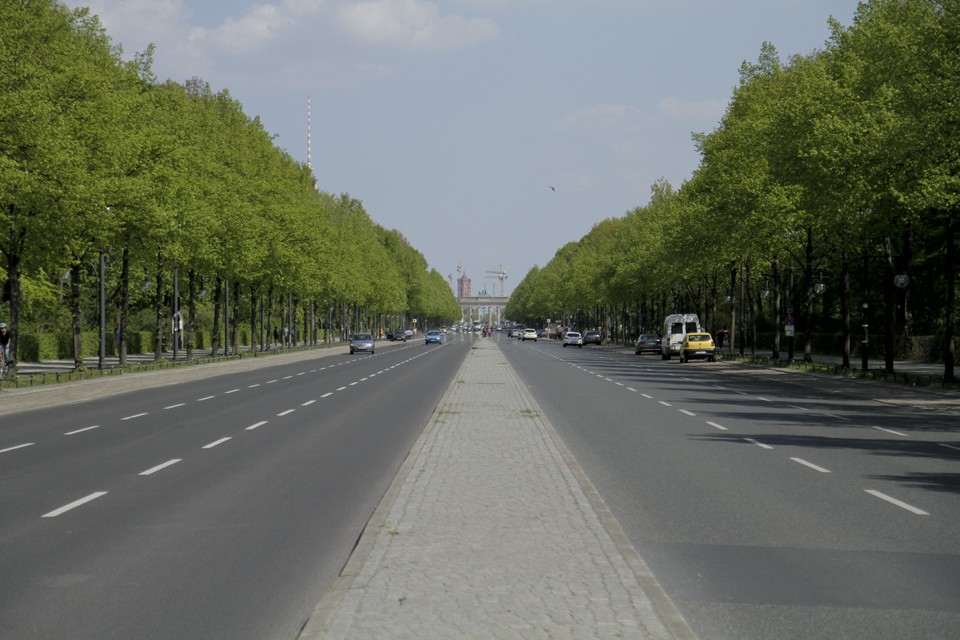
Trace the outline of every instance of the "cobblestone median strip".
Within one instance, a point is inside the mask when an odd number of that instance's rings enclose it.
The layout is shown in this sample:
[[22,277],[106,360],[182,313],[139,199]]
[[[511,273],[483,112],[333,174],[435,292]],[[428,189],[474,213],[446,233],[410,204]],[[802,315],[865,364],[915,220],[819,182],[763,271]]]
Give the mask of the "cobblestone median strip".
[[692,634],[516,376],[493,341],[481,341],[474,347],[374,515],[336,586],[324,597],[301,635],[301,640],[337,638],[694,638]]

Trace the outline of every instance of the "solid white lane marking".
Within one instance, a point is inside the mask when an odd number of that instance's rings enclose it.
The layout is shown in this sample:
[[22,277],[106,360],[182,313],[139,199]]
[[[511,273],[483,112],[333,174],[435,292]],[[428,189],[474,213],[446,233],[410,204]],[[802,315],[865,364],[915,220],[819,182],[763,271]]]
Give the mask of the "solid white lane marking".
[[253,430],[268,423],[268,421],[261,421],[245,428],[245,430]]
[[302,403],[301,406],[305,407],[311,405],[317,401],[315,400],[309,400],[309,401]]
[[657,401],[664,406],[668,407],[672,407],[672,405],[671,404],[664,401]]
[[909,437],[908,434],[885,428],[877,426],[872,428],[878,430],[895,435],[905,437]]
[[0,453],[3,453],[23,448],[32,446],[36,443],[26,443],[14,446],[0,450]]
[[774,447],[762,443],[754,439],[750,438],[744,438],[746,441],[756,445],[764,449],[772,450]]
[[96,426],[92,426],[83,428],[73,431],[65,433],[64,435],[73,435],[94,429],[96,429],[100,427],[100,425],[94,425]]
[[156,472],[166,468],[175,464],[183,460],[181,459],[173,459],[168,461],[147,470],[140,473],[139,475],[144,476],[150,475]]
[[212,396],[208,396],[197,399],[197,402],[202,402],[211,399],[215,398],[215,396],[211,395]]
[[93,493],[85,497],[59,508],[45,514],[40,517],[47,518],[56,517],[64,513],[89,502],[107,494],[107,491],[102,491]]
[[333,392],[328,392],[322,395],[321,394],[321,398],[325,398],[330,396],[333,395]]
[[722,430],[727,431],[728,429],[714,422],[708,421],[705,423],[720,430]]
[[865,492],[888,502],[917,515],[929,515],[929,513],[902,501],[901,501],[883,493],[875,490],[865,490]]
[[792,457],[790,459],[798,463],[808,467],[819,472],[824,473],[830,473],[829,470],[809,462],[800,458]]
[[140,413],[128,416],[120,419],[123,421],[129,420],[133,419],[148,415],[148,413],[144,412],[145,413]]
[[296,410],[294,409],[289,409],[277,414],[278,417],[286,416],[287,415],[294,412]]
[[224,437],[220,439],[212,442],[202,447],[204,449],[210,449],[231,439],[231,437]]
[[231,394],[240,391],[240,389],[230,389],[232,390],[225,391],[224,394]]
[[689,416],[696,416],[696,414],[691,412],[687,410],[681,409],[680,412]]
[[177,408],[181,407],[186,405],[186,403],[179,403],[177,404],[176,404],[164,407],[163,409],[166,410]]

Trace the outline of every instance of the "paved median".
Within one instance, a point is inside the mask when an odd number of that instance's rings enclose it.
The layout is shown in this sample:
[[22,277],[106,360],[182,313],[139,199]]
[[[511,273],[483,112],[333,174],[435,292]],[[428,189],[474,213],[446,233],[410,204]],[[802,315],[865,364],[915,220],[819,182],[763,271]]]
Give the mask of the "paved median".
[[301,640],[364,638],[688,638],[694,637],[576,464],[492,339],[476,343],[369,524],[339,580],[319,605],[301,635]]

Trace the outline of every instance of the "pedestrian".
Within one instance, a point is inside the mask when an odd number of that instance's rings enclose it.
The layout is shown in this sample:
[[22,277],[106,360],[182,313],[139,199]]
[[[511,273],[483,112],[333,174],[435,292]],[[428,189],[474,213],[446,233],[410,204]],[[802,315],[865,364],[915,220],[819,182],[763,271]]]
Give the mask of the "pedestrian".
[[277,326],[276,325],[273,331],[273,342],[275,347],[277,343],[279,343],[280,338],[280,334],[279,327]]
[[725,337],[726,329],[724,328],[718,332],[717,337],[717,341],[719,349],[723,349],[725,344]]
[[11,336],[6,322],[0,322],[0,351],[5,363],[10,361],[10,342]]

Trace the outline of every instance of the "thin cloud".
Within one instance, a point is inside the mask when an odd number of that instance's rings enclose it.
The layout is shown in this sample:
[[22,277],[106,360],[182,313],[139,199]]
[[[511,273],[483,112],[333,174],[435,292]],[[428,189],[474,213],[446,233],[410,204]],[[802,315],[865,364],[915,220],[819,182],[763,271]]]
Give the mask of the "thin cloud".
[[442,50],[471,46],[496,38],[500,32],[497,24],[486,18],[471,18],[455,15],[442,15],[437,5],[419,0],[371,0],[347,4],[341,7],[340,20],[345,30],[356,40],[369,43],[395,45],[416,49]]

